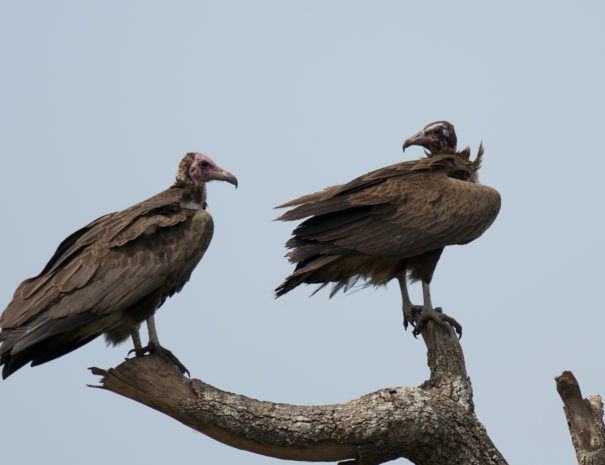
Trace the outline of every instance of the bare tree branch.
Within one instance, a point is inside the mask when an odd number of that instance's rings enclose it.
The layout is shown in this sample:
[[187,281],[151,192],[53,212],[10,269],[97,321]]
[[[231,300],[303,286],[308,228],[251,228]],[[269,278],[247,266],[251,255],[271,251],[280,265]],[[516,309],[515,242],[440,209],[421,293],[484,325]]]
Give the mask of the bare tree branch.
[[321,461],[347,460],[362,465],[375,465],[400,457],[405,457],[417,464],[502,464],[506,463],[487,435],[485,429],[475,416],[470,381],[467,376],[461,347],[452,329],[431,323],[422,332],[427,348],[431,377],[421,387],[402,387],[383,389],[343,404],[319,406],[302,406],[264,402],[220,390],[201,381],[184,377],[176,368],[155,356],[135,357],[110,370],[91,368],[92,372],[103,377],[99,387],[120,394],[149,406],[227,445],[257,453],[288,460]]
[[605,426],[603,420],[603,403],[600,396],[590,396],[583,400],[578,382],[572,372],[564,371],[561,375],[555,378],[557,390],[564,404],[564,409],[579,465],[605,465]]

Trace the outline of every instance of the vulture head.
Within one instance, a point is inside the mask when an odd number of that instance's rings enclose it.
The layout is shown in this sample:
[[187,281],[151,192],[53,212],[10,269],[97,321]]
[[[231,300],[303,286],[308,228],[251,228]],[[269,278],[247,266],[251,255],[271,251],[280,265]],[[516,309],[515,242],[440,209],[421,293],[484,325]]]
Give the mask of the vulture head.
[[208,157],[200,153],[192,152],[186,154],[179,164],[176,175],[176,184],[192,186],[200,186],[211,180],[219,180],[229,182],[237,187],[238,183],[236,177],[227,171],[221,168],[217,165]]
[[403,150],[410,146],[415,145],[421,146],[427,149],[429,155],[433,154],[456,153],[457,139],[453,124],[446,121],[438,121],[429,124],[422,130],[405,141],[403,145]]

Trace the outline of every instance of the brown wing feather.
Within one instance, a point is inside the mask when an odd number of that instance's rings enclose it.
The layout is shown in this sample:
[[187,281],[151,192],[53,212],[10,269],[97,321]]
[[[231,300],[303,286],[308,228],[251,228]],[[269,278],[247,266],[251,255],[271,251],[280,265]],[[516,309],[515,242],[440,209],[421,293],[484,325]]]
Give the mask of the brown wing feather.
[[182,280],[186,279],[205,251],[212,237],[213,228],[211,216],[206,211],[190,211],[184,218],[190,220],[178,226],[159,229],[149,236],[142,235],[126,244],[109,248],[99,242],[89,246],[64,267],[50,271],[51,279],[45,279],[35,294],[24,299],[18,292],[2,315],[1,322],[3,329],[18,327],[37,318],[61,318],[91,310],[99,314],[117,312],[131,305],[152,290],[160,286],[168,279],[172,286],[182,286]]
[[[294,236],[288,243],[290,260],[297,263],[296,271],[278,289],[279,296],[302,282],[338,281],[342,284],[354,274],[355,266],[360,265],[363,256],[377,258],[371,263],[363,260],[363,278],[371,278],[376,282],[384,282],[391,269],[390,261],[410,258],[454,244],[464,244],[480,236],[494,220],[500,208],[500,196],[494,189],[467,181],[474,179],[478,161],[471,162],[466,158],[448,154],[390,166],[364,175],[347,184],[326,189],[322,192],[302,197],[288,204],[298,206],[278,218],[286,221],[311,216],[294,230]],[[348,257],[345,261],[325,260],[325,256]]]
[[[134,223],[157,210],[178,212],[180,199],[182,195],[182,189],[170,188],[146,200],[121,211],[108,214],[99,218],[67,237],[59,246],[40,274],[36,277],[25,280],[19,286],[15,292],[15,297],[19,296],[24,299],[28,298],[50,279],[54,276],[51,271],[63,266],[88,246],[95,243],[101,243],[102,247],[97,247],[97,253],[102,254],[111,247],[134,239],[144,232],[144,229],[133,229],[130,235],[124,235],[114,243],[110,242],[125,229],[131,228]],[[2,321],[4,314],[0,319],[0,325]]]
[[343,209],[351,197],[358,193],[358,201],[366,205],[380,203],[381,184],[392,178],[406,177],[421,172],[446,172],[449,176],[455,171],[462,171],[457,177],[463,179],[468,179],[471,175],[472,164],[451,154],[446,154],[392,165],[373,171],[357,178],[345,184],[329,187],[317,193],[306,195],[276,207],[280,208],[298,205],[298,207],[288,211],[276,219],[286,221],[300,219],[314,215],[320,215]]
[[[449,245],[467,243],[480,236],[494,220],[500,208],[500,197],[497,191],[488,187],[447,177],[445,173],[419,173],[419,175],[393,179],[383,185],[385,191],[381,196],[386,202],[373,208],[371,216],[360,223],[348,223],[339,231],[331,231],[333,237],[335,233],[342,235],[340,239],[334,240],[334,244],[343,248],[356,250],[366,255],[378,256],[388,258],[406,258]],[[322,241],[322,237],[311,238]]]
[[[159,290],[163,299],[181,289],[208,246],[213,233],[212,217],[205,211],[180,209],[178,202],[180,194],[170,189],[161,194],[121,212],[104,216],[81,230],[79,235],[62,244],[45,269],[45,273],[24,282],[17,290],[13,299],[0,318],[3,331],[0,352],[22,350],[63,331],[74,322],[86,323],[110,314],[118,314],[149,294]],[[101,327],[97,330],[103,332],[113,328]],[[105,320],[115,326],[120,322]]]
[[[478,237],[490,226],[500,209],[500,197],[497,191],[489,187],[448,177],[444,172],[432,173],[417,173],[413,176],[391,178],[380,184],[348,196],[339,203],[345,207],[329,214],[319,214],[307,220],[294,230],[294,235],[303,239],[322,242],[330,241],[336,246],[366,255],[374,255],[393,258],[404,258],[417,255],[433,249],[449,245],[466,243]],[[320,206],[314,206],[316,211],[324,211]]]

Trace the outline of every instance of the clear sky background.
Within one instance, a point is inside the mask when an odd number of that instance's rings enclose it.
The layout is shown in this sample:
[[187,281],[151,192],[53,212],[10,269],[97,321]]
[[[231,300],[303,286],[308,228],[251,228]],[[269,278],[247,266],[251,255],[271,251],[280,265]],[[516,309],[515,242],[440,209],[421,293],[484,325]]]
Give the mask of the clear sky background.
[[[202,151],[239,178],[240,189],[224,183],[209,184],[208,204],[215,221],[215,239],[183,292],[168,300],[157,314],[160,341],[178,355],[194,376],[217,387],[261,399],[299,404],[339,403],[390,386],[419,385],[428,377],[425,345],[403,329],[398,284],[329,298],[326,290],[310,298],[313,288],[306,285],[275,301],[272,291],[293,268],[282,255],[293,224],[273,222],[275,205],[381,167],[423,155],[419,147],[402,154],[401,142],[434,120],[447,119],[455,125],[460,147],[470,145],[474,153],[483,139],[486,150],[480,180],[500,191],[503,203],[499,218],[483,236],[469,245],[445,249],[432,283],[432,301],[464,325],[463,346],[478,416],[498,448],[511,464],[547,463],[553,465],[575,463],[575,456],[553,377],[570,368],[579,379],[584,395],[605,394],[603,359],[604,157],[605,8],[602,2],[219,1],[215,2],[99,1],[3,1],[0,16],[1,81],[0,92],[0,193],[1,197],[0,298],[4,307],[22,279],[38,274],[63,237],[101,215],[130,206],[170,186],[178,161],[187,151]],[[277,460],[229,448],[131,400],[85,386],[98,380],[86,368],[119,365],[132,345],[107,348],[101,338],[72,353],[36,369],[25,367],[0,384],[0,444],[3,464],[104,464],[111,462],[150,465],[191,461],[216,464],[278,464]],[[414,285],[411,298],[421,301],[420,285]]]

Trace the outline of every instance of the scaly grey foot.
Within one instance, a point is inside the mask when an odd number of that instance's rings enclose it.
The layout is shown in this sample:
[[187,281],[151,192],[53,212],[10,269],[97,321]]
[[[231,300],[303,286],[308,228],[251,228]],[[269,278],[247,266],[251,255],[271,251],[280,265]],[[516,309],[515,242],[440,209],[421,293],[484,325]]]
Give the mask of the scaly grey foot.
[[412,305],[408,308],[403,308],[403,314],[404,318],[403,321],[404,328],[406,331],[409,323],[412,327],[416,327],[416,322],[424,307],[421,305]]
[[187,369],[170,350],[167,349],[158,344],[151,342],[150,341],[148,345],[140,349],[132,349],[129,353],[135,352],[135,356],[143,356],[148,353],[149,354],[154,354],[159,356],[168,362],[173,364],[179,369],[181,373],[186,374],[190,377],[190,373]]
[[431,320],[438,324],[445,326],[449,325],[453,327],[457,334],[459,339],[462,337],[462,326],[453,318],[443,313],[441,307],[438,307],[434,309],[423,309],[415,322],[413,333],[415,338],[419,335],[426,324],[427,321]]

